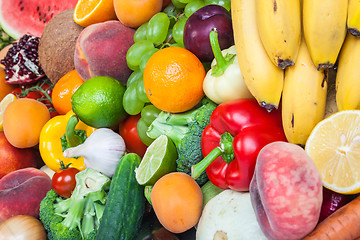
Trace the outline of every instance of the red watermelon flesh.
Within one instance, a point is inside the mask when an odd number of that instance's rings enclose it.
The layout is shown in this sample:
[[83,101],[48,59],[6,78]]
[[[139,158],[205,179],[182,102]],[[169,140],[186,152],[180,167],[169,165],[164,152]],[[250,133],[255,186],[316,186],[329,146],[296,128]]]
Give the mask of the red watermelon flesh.
[[0,0],[0,24],[5,32],[12,37],[16,39],[20,38],[23,34],[30,34],[34,36],[41,37],[42,32],[47,22],[59,13],[65,10],[74,8],[78,0]]

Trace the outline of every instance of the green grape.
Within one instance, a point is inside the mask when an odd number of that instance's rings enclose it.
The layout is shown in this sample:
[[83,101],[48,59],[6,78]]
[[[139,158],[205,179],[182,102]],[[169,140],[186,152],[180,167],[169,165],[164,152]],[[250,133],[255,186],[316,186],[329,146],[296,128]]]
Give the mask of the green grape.
[[155,48],[153,49],[152,49],[143,54],[143,55],[140,60],[139,68],[142,73],[143,73],[147,62],[152,55],[160,49]]
[[166,39],[165,43],[168,44],[170,44],[175,43],[175,39],[174,41],[172,34],[173,29],[171,28],[169,28]]
[[128,50],[126,57],[127,62],[128,66],[131,70],[135,70],[139,69],[140,60],[143,54],[152,49],[155,48],[153,43],[151,41],[147,40],[140,40],[142,41],[135,42]]
[[150,100],[149,100],[147,95],[146,94],[143,81],[143,78],[142,78],[138,80],[136,84],[136,92],[138,99],[146,103],[150,102]]
[[186,4],[190,3],[191,2],[195,0],[177,0],[180,2]]
[[147,22],[143,24],[136,30],[133,39],[134,37],[134,42],[137,42],[142,40],[146,40],[147,27],[148,23],[149,22]]
[[162,11],[167,14],[170,20],[170,26],[168,27],[172,28],[174,24],[175,24],[177,20],[177,16],[182,10],[176,7],[171,3]]
[[181,9],[183,9],[186,5],[186,4],[181,2],[178,0],[172,0],[173,5],[178,8]]
[[145,104],[145,102],[141,100],[137,97],[136,90],[136,85],[138,84],[131,84],[131,85],[127,87],[124,93],[123,100],[123,106],[125,111],[130,115],[136,115],[140,113],[143,108]]
[[149,126],[145,124],[144,120],[141,118],[140,118],[137,123],[137,132],[140,139],[145,145],[150,146],[150,144],[156,139],[153,139],[147,136],[146,132]]
[[173,43],[175,44],[171,44],[171,47],[178,47],[185,48],[183,44],[177,43]]
[[207,5],[213,5],[211,4],[219,5],[225,8],[230,12],[231,8],[231,0],[204,0],[206,6]]
[[184,45],[183,40],[183,35],[185,26],[187,19],[188,18],[184,16],[176,22],[173,28],[172,34],[174,41],[182,45]]
[[161,111],[153,105],[151,104],[147,104],[141,111],[141,117],[147,125],[149,125],[155,120],[157,116]]
[[205,4],[203,0],[196,0],[194,1],[193,1],[186,5],[184,11],[186,17],[190,17],[194,12],[201,8],[205,6]]
[[141,71],[137,70],[135,71],[133,71],[129,77],[126,84],[127,87],[139,80],[142,76],[143,73]]
[[164,12],[160,12],[156,14],[149,20],[147,27],[147,31],[146,35],[148,40],[155,44],[159,44],[164,42],[166,38],[167,34],[170,24],[170,20],[168,16]]

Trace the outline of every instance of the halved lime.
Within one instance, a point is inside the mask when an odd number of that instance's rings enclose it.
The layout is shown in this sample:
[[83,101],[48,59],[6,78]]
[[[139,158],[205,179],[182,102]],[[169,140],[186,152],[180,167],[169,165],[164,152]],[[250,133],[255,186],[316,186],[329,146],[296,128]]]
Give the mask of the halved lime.
[[153,141],[146,151],[138,168],[135,169],[136,177],[137,182],[141,185],[153,185],[159,178],[168,173],[175,171],[176,169],[177,150],[173,142],[165,135],[161,135]]

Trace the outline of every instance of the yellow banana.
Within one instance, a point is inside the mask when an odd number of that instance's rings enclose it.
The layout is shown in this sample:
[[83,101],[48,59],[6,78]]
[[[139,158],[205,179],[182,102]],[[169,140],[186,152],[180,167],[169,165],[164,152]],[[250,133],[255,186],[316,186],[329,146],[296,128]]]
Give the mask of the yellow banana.
[[269,111],[278,107],[281,97],[283,86],[283,79],[284,71],[274,65],[271,61],[262,45],[257,26],[256,19],[256,15],[255,0],[236,0],[231,2],[231,8],[235,45],[239,62],[240,69],[243,75],[244,81],[252,95],[256,98],[260,105],[264,107]]
[[284,88],[282,98],[282,118],[284,131],[288,141],[292,143],[304,146],[306,141],[315,125],[324,118],[328,83],[327,80],[327,69],[317,70],[313,63],[306,45],[304,39],[301,43],[297,58],[294,66],[288,67],[285,71]]
[[348,33],[346,37],[345,42],[342,49],[339,57],[337,74],[336,75],[336,100],[337,106],[339,111],[343,110],[360,109],[360,70],[359,72],[360,64],[360,39]]
[[289,66],[293,66],[297,55],[301,39],[301,15],[300,0],[256,0],[256,10],[257,24],[261,40],[266,51],[273,63],[277,66],[283,69]]
[[333,67],[336,61],[345,38],[347,29],[346,24],[347,18],[348,0],[303,0],[303,29],[306,42],[308,48],[312,59],[317,69]]
[[348,31],[353,35],[357,37],[360,37],[360,0],[348,0],[349,2],[348,8],[347,25]]

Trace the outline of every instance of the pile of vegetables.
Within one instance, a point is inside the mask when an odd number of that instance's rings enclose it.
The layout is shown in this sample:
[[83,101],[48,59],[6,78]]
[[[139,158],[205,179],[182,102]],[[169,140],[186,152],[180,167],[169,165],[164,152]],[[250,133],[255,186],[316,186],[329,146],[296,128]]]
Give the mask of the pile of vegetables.
[[[24,85],[12,91],[18,98],[31,98],[44,102],[52,113],[50,120],[45,123],[39,135],[38,151],[52,180],[52,188],[39,203],[38,218],[27,215],[18,215],[0,223],[0,236],[11,239],[19,236],[18,228],[22,227],[21,234],[24,239],[43,239],[56,240],[79,239],[83,240],[124,239],[193,239],[201,240],[220,239],[267,239],[259,220],[262,216],[253,210],[258,206],[251,196],[251,185],[260,150],[271,142],[287,142],[283,129],[280,110],[266,111],[250,93],[243,80],[232,39],[234,33],[213,26],[208,22],[194,23],[191,27],[200,28],[199,33],[206,36],[200,39],[202,47],[194,48],[193,52],[203,56],[203,63],[207,71],[203,84],[204,96],[196,106],[186,112],[172,113],[159,109],[151,103],[145,91],[142,77],[147,60],[160,49],[171,46],[189,47],[191,38],[185,30],[190,31],[186,22],[195,11],[207,4],[210,13],[222,20],[211,20],[214,25],[230,19],[230,1],[185,1],[171,0],[154,19],[139,26],[135,32],[132,50],[136,49],[142,54],[131,53],[133,58],[126,61],[139,60],[127,82],[122,104],[127,116],[118,126],[96,128],[86,124],[72,111],[60,116],[53,108],[51,101],[52,83],[46,78],[31,86]],[[304,239],[321,239],[325,236],[336,239],[351,239],[360,238],[360,229],[356,223],[360,212],[357,208],[359,195],[342,195],[323,188],[323,202],[317,227]],[[176,171],[164,174],[153,184],[144,186],[138,183],[135,173],[150,145],[163,134],[177,147]],[[165,18],[167,32],[160,31],[166,40],[156,44],[150,43],[149,49],[141,49],[148,25],[155,37],[157,23],[155,18]],[[224,49],[224,36],[232,36]],[[154,157],[152,169],[161,160]],[[0,184],[0,194],[7,188]],[[202,54],[205,47],[212,50]]]

